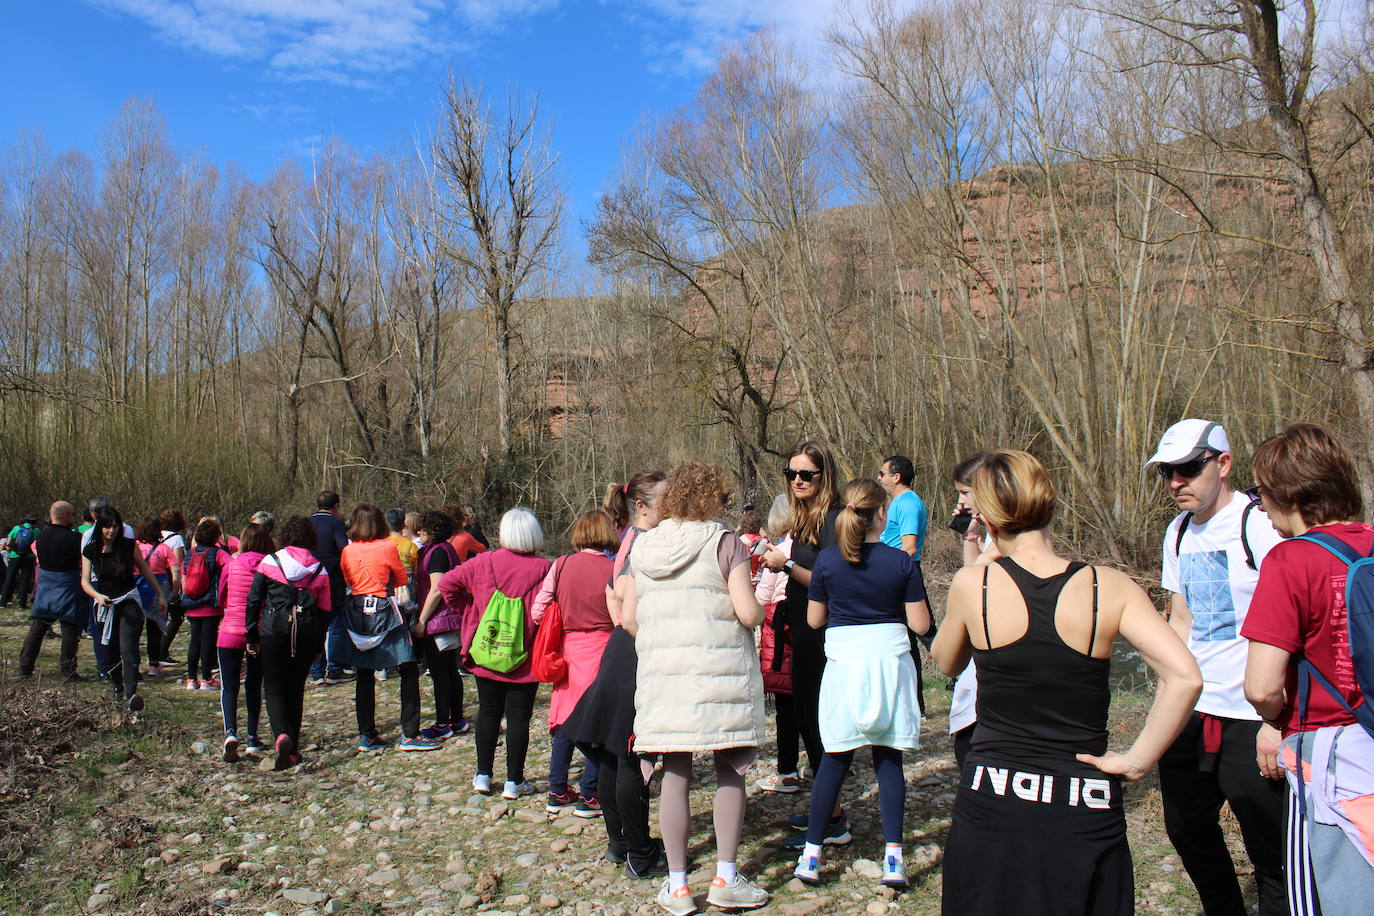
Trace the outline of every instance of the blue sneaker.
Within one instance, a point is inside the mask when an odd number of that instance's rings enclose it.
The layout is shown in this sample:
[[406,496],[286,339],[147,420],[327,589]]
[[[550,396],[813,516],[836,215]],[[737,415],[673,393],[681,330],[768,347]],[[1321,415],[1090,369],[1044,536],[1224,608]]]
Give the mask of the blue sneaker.
[[398,744],[399,750],[410,752],[432,751],[440,749],[444,745],[441,741],[428,738],[421,735],[410,737],[403,737]]
[[389,744],[382,740],[376,735],[360,735],[358,739],[358,750],[363,753],[383,751]]
[[446,740],[455,734],[450,726],[436,724],[436,725],[422,729],[419,734],[424,738],[433,741],[442,741]]
[[471,731],[472,726],[468,720],[462,717],[458,722],[449,724],[449,727],[455,735],[459,735],[466,734]]

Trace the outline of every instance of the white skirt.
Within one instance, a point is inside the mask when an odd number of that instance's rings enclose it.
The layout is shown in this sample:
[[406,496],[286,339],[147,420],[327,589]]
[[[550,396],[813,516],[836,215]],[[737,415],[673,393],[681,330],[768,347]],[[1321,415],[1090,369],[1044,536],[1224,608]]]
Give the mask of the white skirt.
[[870,745],[909,750],[919,747],[920,718],[916,669],[911,655],[907,626],[896,623],[828,627],[824,638],[827,659],[820,690],[819,712],[821,741],[826,752],[843,752]]

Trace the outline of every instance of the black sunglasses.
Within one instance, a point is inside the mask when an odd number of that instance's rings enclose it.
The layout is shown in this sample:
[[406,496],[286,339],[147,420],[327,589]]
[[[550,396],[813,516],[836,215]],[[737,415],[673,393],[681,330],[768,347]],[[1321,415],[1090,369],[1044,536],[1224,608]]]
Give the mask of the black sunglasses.
[[1191,479],[1196,477],[1200,474],[1207,463],[1217,458],[1219,454],[1212,454],[1207,456],[1176,464],[1158,463],[1156,469],[1162,479],[1168,481],[1172,479],[1175,473],[1186,479]]
[[788,468],[784,470],[784,475],[787,481],[791,482],[799,477],[804,482],[809,483],[822,474],[821,470],[803,470]]

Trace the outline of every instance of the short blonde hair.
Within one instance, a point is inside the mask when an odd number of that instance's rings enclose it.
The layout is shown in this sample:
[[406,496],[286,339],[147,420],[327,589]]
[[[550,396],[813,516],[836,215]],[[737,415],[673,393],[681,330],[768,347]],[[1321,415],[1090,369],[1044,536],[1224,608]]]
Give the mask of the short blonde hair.
[[1056,507],[1053,485],[1043,465],[1032,455],[1024,451],[998,450],[989,453],[973,473],[970,485],[980,514],[992,529],[1002,534],[1013,534],[1047,528],[1053,519]]
[[518,507],[507,511],[501,518],[498,531],[499,543],[504,547],[516,553],[533,554],[537,553],[543,548],[544,534],[535,514],[526,508]]

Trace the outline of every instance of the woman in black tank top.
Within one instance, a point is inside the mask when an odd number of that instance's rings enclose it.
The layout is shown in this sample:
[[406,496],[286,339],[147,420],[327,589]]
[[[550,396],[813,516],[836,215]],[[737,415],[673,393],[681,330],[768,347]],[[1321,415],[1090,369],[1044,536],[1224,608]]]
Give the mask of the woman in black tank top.
[[[947,914],[1128,914],[1134,910],[1133,876],[1120,785],[1143,777],[1181,730],[1201,689],[1201,676],[1193,657],[1138,586],[1122,572],[1068,561],[1056,555],[1046,532],[1055,508],[1053,488],[1043,467],[1027,452],[993,452],[973,476],[975,499],[1003,557],[993,564],[962,568],[951,583],[947,612],[931,653],[944,673],[959,673],[972,655],[978,676],[977,725],[962,773],[944,858],[943,912]],[[1136,741],[1125,753],[1108,752],[1109,655],[1118,632],[1136,648],[1158,675],[1157,698]]]

